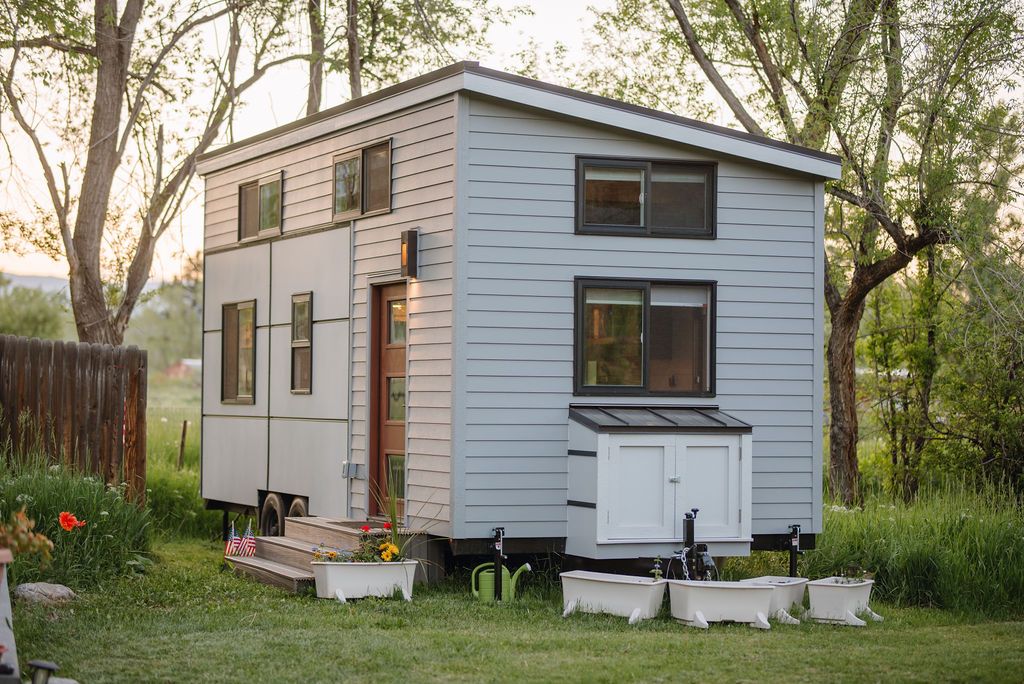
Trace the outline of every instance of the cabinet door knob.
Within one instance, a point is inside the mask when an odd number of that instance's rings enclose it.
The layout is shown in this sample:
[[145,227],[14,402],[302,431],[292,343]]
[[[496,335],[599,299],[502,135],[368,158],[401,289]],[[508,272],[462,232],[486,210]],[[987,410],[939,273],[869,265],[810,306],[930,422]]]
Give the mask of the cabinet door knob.
[[680,481],[680,477],[676,476],[672,476],[667,480],[671,483],[679,483]]

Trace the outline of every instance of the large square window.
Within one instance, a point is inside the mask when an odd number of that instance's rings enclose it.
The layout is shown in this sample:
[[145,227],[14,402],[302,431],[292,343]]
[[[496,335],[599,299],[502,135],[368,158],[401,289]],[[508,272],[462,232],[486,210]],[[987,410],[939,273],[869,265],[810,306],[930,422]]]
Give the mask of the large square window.
[[576,295],[576,343],[575,390],[577,394],[601,395],[606,394],[708,396],[714,394],[714,283],[682,281],[631,281],[578,279]]
[[706,163],[578,158],[577,232],[583,234],[627,235],[632,236],[713,238],[715,234],[715,165]]
[[222,321],[222,401],[226,403],[254,403],[255,341],[255,301],[249,301],[224,305]]

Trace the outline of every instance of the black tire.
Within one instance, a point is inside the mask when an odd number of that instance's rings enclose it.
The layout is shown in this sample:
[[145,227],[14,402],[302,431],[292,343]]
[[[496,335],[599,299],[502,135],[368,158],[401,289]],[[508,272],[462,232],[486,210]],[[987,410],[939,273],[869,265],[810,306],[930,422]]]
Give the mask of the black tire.
[[291,502],[288,509],[287,517],[308,517],[308,503],[306,497],[296,496]]
[[262,536],[281,536],[284,534],[285,508],[282,497],[276,493],[269,493],[265,499],[262,506],[260,516],[260,528]]

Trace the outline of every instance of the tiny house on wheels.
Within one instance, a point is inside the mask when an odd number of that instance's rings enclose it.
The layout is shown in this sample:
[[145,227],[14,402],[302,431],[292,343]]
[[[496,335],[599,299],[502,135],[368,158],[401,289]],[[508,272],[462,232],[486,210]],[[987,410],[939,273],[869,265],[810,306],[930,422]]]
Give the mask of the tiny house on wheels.
[[482,552],[496,527],[504,527],[508,551],[554,550],[587,559],[631,559],[671,554],[681,544],[683,512],[698,507],[697,536],[716,555],[739,555],[784,543],[796,523],[811,542],[822,526],[823,182],[840,176],[840,160],[828,154],[496,71],[465,61],[208,153],[198,163],[205,182],[205,290],[201,493],[212,508],[259,511],[264,535],[278,534],[289,515],[323,528],[377,515],[371,491],[394,478],[409,526],[425,530],[457,554]]

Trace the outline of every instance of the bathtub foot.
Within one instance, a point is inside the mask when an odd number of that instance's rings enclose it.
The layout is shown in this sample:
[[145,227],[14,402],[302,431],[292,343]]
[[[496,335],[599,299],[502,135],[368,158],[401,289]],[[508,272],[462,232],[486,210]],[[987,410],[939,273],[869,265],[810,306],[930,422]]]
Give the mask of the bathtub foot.
[[780,624],[796,625],[800,625],[800,620],[793,617],[789,612],[784,609],[779,609],[773,616]]
[[866,626],[866,622],[858,617],[851,611],[847,611],[844,622],[846,625],[858,627],[862,627]]
[[881,622],[885,619],[873,611],[872,611],[870,607],[865,607],[864,612],[868,618],[875,622]]
[[335,596],[339,603],[346,603],[347,601],[345,595],[341,589],[337,589],[335,592]]
[[750,626],[758,629],[769,630],[771,627],[764,613],[757,612],[755,621],[750,623],[749,622]]
[[701,611],[695,611],[693,621],[690,625],[701,629],[709,629],[709,624]]
[[563,613],[562,617],[565,618],[569,616],[577,610],[578,604],[578,600],[572,600],[566,607]]
[[635,608],[632,612],[629,618],[628,623],[631,625],[638,623],[641,619],[642,613],[642,608]]

